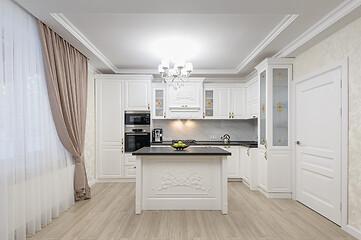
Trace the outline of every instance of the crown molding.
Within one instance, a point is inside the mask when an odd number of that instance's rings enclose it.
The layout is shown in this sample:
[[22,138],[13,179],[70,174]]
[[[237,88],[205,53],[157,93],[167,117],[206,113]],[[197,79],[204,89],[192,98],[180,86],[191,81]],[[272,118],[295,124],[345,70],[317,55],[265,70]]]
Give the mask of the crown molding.
[[[238,74],[232,69],[197,69],[193,71],[192,74],[196,74],[201,75],[199,74],[210,75],[233,75]],[[117,69],[117,73],[120,74],[159,74],[156,69]]]
[[297,38],[272,57],[275,58],[279,58],[286,57],[290,54],[309,41],[323,31],[354,10],[361,5],[361,0],[347,0],[334,9],[325,16],[315,24],[307,30]]
[[88,63],[88,71],[92,73],[93,74],[101,74],[101,72],[99,71],[91,65]]
[[91,41],[86,38],[84,34],[82,34],[80,30],[73,25],[70,20],[67,19],[63,14],[59,13],[51,13],[50,15],[58,22],[76,38],[86,47],[96,56],[107,66],[115,73],[117,73],[117,69],[110,61],[110,60],[105,57],[99,49],[95,47],[95,46]]
[[289,14],[291,15],[286,15],[271,31],[257,46],[242,62],[235,70],[236,73],[238,73],[245,67],[263,50],[281,33],[300,15],[294,14]]

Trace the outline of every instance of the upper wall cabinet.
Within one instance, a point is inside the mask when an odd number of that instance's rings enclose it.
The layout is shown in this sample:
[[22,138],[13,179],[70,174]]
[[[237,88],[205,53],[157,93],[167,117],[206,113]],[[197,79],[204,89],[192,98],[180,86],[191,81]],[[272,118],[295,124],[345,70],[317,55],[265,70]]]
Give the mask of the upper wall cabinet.
[[166,114],[166,87],[162,84],[161,84],[156,83],[152,85],[152,118],[155,119],[165,119],[167,115]]
[[246,89],[244,84],[235,84],[205,84],[204,99],[204,119],[246,119],[245,99],[246,101]]
[[151,78],[147,79],[141,79],[143,80],[135,79],[125,80],[125,110],[150,110],[151,98]]
[[247,96],[246,107],[247,117],[248,119],[253,118],[257,118],[259,114],[258,115],[259,109],[259,83],[258,78],[256,78],[251,80],[246,84],[248,84],[247,89]]
[[201,119],[203,114],[203,83],[204,79],[190,79],[189,81],[179,88],[176,89],[171,86],[166,87],[167,101],[166,114],[167,118],[174,119]]

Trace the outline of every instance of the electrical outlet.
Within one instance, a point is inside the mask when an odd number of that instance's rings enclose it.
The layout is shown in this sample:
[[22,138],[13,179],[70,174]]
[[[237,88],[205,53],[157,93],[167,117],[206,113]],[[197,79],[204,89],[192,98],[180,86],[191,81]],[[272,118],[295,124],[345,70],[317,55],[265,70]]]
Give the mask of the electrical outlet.
[[211,140],[216,140],[216,136],[214,135],[212,135],[210,136]]

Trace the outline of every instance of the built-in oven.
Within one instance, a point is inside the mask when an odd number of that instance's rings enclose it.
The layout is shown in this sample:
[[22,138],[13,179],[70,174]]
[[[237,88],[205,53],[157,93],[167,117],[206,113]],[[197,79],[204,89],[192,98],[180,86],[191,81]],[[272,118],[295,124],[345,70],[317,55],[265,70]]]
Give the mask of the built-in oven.
[[150,112],[125,112],[125,125],[127,126],[144,125],[150,125]]
[[150,132],[142,131],[133,131],[131,132],[125,132],[125,152],[133,152],[143,147],[149,147],[150,145]]
[[129,153],[137,150],[143,147],[149,147],[151,142],[150,123],[150,112],[125,112],[125,152]]

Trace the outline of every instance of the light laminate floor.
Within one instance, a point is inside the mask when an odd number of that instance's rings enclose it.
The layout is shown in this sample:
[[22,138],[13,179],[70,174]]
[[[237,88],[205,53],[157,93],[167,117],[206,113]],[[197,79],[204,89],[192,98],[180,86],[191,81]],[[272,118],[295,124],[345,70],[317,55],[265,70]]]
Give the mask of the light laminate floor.
[[78,202],[67,211],[63,213],[49,225],[29,239],[33,240],[42,239],[66,239],[70,240],[83,239],[102,239],[106,240],[125,239],[173,239],[227,239],[272,240],[276,239],[289,240],[334,240],[355,239],[343,231],[339,227],[296,201],[280,199],[268,199],[258,192],[250,191],[246,186],[239,182],[229,182],[229,215],[222,215],[220,211],[145,211],[140,215],[134,215],[135,183],[97,183],[92,188],[92,199]]

